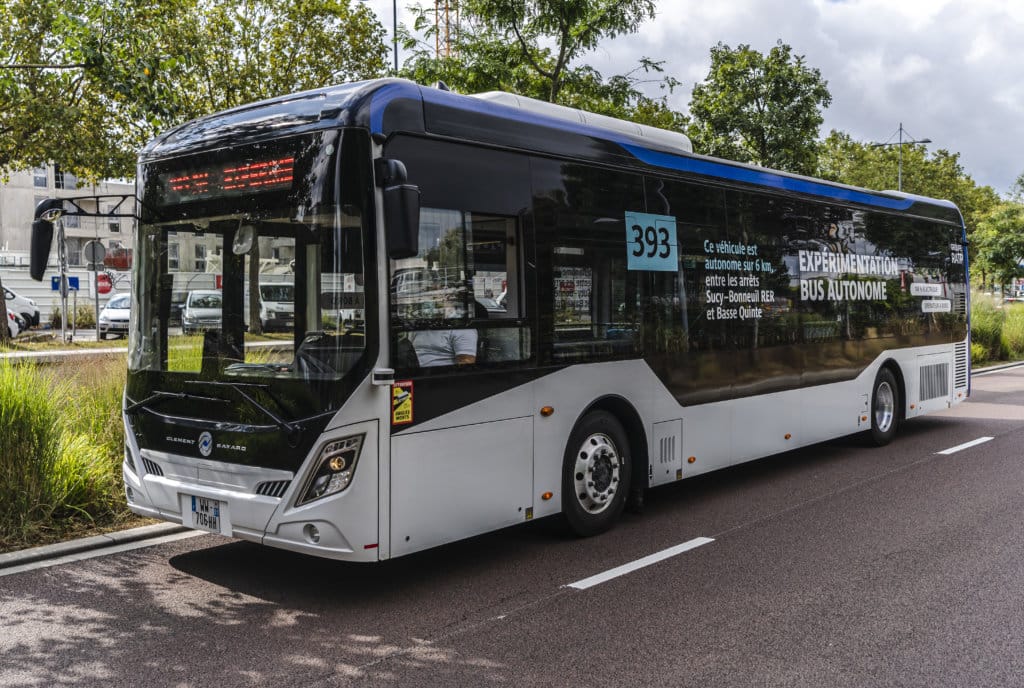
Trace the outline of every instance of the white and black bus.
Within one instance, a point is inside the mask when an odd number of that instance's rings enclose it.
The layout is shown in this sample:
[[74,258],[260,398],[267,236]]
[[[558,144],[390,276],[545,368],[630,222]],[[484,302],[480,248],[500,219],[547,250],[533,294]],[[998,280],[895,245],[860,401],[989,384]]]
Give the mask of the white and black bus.
[[[465,96],[400,80],[379,80],[302,93],[231,110],[186,124],[154,140],[140,155],[129,370],[124,406],[127,446],[123,470],[127,501],[136,513],[291,550],[355,562],[386,559],[559,512],[580,535],[602,532],[647,488],[858,431],[885,444],[904,420],[960,403],[969,392],[968,283],[963,220],[954,204],[892,192],[873,192],[692,154],[684,136],[500,93]],[[246,325],[257,285],[271,276],[294,286],[286,333],[259,335]],[[216,298],[193,335],[171,325],[172,301],[199,286]]]

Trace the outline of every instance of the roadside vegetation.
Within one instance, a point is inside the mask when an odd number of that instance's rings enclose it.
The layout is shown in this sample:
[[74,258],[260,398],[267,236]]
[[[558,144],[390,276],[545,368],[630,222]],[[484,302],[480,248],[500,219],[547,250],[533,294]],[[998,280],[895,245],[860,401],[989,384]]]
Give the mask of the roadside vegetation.
[[93,359],[46,366],[0,359],[0,542],[0,552],[142,522],[126,509],[119,472],[124,450],[123,427],[120,416],[120,401],[125,378],[124,360],[118,359]]
[[1001,362],[1024,360],[1024,303],[1009,303],[997,304],[996,299],[989,295],[975,292],[971,298],[971,350],[972,364],[976,366],[994,364]]

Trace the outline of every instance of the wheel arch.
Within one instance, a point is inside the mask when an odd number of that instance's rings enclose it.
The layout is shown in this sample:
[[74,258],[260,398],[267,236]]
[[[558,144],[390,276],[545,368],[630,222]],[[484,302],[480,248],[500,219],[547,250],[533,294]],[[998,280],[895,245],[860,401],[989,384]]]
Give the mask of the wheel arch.
[[906,416],[906,408],[908,403],[908,399],[903,372],[901,367],[895,360],[890,358],[883,362],[878,370],[887,369],[893,374],[896,381],[900,398],[900,402],[897,406],[899,420],[905,420]]
[[581,412],[574,423],[574,427],[592,411],[601,410],[611,413],[621,423],[629,441],[629,448],[633,461],[631,473],[631,489],[639,487],[646,488],[648,485],[649,463],[647,434],[640,416],[631,402],[618,395],[607,395],[595,400]]

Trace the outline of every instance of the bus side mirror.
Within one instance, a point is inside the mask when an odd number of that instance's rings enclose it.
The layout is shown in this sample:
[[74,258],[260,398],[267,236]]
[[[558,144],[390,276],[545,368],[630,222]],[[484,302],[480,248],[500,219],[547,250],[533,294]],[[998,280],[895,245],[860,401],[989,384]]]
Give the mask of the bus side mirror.
[[45,273],[51,248],[54,229],[53,222],[42,219],[37,219],[32,224],[32,231],[30,249],[30,276],[33,280],[41,281]]
[[414,258],[418,253],[420,194],[418,186],[407,184],[400,184],[384,188],[383,194],[388,257],[392,259]]

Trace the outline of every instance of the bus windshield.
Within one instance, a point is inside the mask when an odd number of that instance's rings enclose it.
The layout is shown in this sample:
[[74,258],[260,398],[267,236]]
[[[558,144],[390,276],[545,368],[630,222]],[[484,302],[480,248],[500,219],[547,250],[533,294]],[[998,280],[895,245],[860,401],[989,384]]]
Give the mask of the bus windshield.
[[[181,375],[207,379],[336,380],[345,376],[364,358],[369,334],[364,306],[363,212],[356,193],[343,199],[346,170],[338,174],[341,136],[336,132],[326,132],[158,163],[144,170],[143,221],[137,239],[138,269],[134,285],[138,307],[132,313],[130,369],[170,377]],[[322,293],[345,293],[345,309]],[[184,295],[175,310],[172,295]]]

